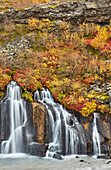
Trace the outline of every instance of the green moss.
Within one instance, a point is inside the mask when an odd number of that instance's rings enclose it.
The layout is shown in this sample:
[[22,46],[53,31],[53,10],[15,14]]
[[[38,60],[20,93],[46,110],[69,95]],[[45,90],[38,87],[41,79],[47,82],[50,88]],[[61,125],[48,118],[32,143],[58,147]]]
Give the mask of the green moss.
[[22,97],[31,102],[33,102],[33,99],[31,94],[27,93],[22,93]]
[[1,32],[5,29],[3,27],[0,27],[0,32]]
[[3,92],[5,91],[0,91],[0,100],[3,98],[5,93]]
[[45,143],[49,143],[49,141],[48,136],[45,136]]

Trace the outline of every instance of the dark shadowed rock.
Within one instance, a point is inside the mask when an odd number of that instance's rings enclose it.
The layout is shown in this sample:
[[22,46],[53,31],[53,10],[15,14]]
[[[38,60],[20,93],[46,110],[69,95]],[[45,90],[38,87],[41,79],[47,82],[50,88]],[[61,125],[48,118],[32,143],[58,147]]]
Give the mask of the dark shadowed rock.
[[63,159],[62,156],[56,153],[54,153],[53,158],[61,160]]
[[97,158],[100,159],[109,159],[109,156],[105,155],[98,155]]
[[84,160],[80,160],[80,162],[86,162]]
[[79,156],[74,157],[77,158],[79,158]]
[[0,104],[0,140],[1,142],[8,139],[10,134],[10,115],[9,117],[10,113],[9,100],[6,100],[5,102],[5,97]]
[[44,157],[48,148],[48,145],[43,144],[34,142],[32,142],[32,143],[28,145],[28,153],[30,153],[32,155],[37,156]]

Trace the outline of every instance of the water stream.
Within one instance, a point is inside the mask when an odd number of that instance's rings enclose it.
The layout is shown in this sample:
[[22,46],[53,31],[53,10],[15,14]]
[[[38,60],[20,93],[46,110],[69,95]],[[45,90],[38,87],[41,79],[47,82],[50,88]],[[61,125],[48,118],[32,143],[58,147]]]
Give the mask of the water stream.
[[101,148],[100,139],[100,135],[98,131],[97,124],[97,119],[99,119],[99,117],[98,113],[94,113],[93,127],[93,149],[94,155],[100,154],[99,155],[101,154]]
[[57,103],[55,103],[53,98],[49,90],[44,88],[43,89],[41,92],[37,91],[35,92],[34,97],[34,101],[38,101],[45,105],[47,109],[47,115],[49,130],[50,135],[48,136],[49,138],[49,147],[47,152],[47,156],[51,156],[55,153],[59,153],[64,155],[73,154],[86,154],[87,152],[87,148],[86,139],[84,131],[82,127],[79,123],[76,117],[68,112],[63,106]]
[[[7,154],[9,153],[13,153],[24,152],[24,145],[23,132],[23,128],[25,132],[25,140],[28,141],[28,133],[26,129],[25,128],[25,124],[27,120],[26,106],[26,102],[21,98],[21,90],[20,86],[18,86],[16,82],[12,81],[8,84],[7,88],[7,92],[5,98],[0,102],[2,103],[1,114],[2,123],[1,128],[1,139],[3,135],[7,132],[3,130],[7,127],[5,127],[6,122],[9,129],[7,130],[10,132],[8,140],[4,140],[1,144],[1,153]],[[3,118],[6,113],[10,115],[9,116],[7,119],[8,120],[4,122]],[[8,107],[7,106],[8,104],[9,113],[5,112],[7,111],[3,109]]]

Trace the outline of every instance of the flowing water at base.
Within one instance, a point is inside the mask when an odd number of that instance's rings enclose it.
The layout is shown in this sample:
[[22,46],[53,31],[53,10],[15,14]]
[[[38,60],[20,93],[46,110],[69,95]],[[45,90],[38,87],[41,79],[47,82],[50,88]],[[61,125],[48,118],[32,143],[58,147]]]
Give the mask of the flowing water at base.
[[96,159],[91,157],[83,156],[76,158],[75,155],[67,156],[65,156],[63,160],[58,160],[50,158],[42,158],[28,155],[24,154],[1,154],[0,157],[0,170],[10,170],[8,169],[15,170],[62,170],[60,169],[67,170],[111,170],[111,165],[110,160],[102,159]]

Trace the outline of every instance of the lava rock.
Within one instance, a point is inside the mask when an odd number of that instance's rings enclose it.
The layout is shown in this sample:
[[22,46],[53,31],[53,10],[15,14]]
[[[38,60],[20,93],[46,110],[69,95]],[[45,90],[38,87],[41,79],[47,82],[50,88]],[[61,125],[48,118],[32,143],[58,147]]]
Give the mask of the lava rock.
[[[29,20],[27,19],[31,17],[44,18],[48,18],[52,20],[56,20],[59,19],[63,20],[63,19],[71,21],[76,24],[78,22],[82,22],[85,20],[90,22],[94,22],[108,24],[110,23],[111,15],[111,5],[110,1],[106,0],[105,1],[95,0],[94,1],[90,0],[85,1],[81,2],[73,2],[61,3],[56,5],[55,3],[55,2],[52,1],[48,3],[40,5],[34,5],[33,7],[27,8],[21,11],[19,11],[13,8],[7,11],[0,13],[0,22],[3,23],[4,21],[12,19],[15,23],[19,23],[24,24]],[[51,5],[55,5],[57,6],[53,7],[49,6]],[[101,22],[100,20],[101,17]]]

